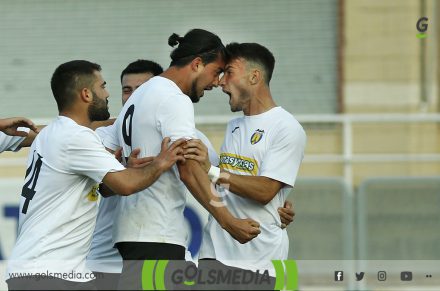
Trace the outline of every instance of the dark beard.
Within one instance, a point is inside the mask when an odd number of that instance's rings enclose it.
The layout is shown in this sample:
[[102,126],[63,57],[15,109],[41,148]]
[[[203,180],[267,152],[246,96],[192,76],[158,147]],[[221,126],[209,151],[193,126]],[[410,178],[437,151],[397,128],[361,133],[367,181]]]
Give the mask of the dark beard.
[[249,92],[242,88],[238,88],[239,101],[241,101],[241,103],[236,104],[233,108],[232,104],[230,108],[231,110],[231,112],[239,112],[243,110],[243,104],[244,102],[249,100],[250,98]]
[[108,105],[108,101],[98,98],[96,94],[92,91],[93,100],[88,109],[88,113],[90,121],[101,121],[108,120],[110,116],[110,112],[109,114],[107,103]]
[[190,93],[189,91],[189,96],[193,104],[194,103],[198,103],[200,99],[200,96],[197,95],[197,79],[195,79],[192,83]]

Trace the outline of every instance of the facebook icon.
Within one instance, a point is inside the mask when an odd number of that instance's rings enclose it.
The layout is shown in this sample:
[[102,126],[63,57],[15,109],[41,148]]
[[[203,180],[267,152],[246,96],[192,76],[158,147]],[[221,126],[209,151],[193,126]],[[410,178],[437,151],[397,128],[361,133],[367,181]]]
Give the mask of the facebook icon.
[[335,281],[343,281],[343,271],[335,271]]

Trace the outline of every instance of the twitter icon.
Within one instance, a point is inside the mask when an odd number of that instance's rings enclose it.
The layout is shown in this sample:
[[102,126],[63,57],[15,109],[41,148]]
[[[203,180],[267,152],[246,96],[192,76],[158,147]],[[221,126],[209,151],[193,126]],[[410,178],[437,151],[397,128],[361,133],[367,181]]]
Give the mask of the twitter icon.
[[357,281],[361,281],[362,280],[364,276],[364,272],[362,272],[354,274],[356,275],[356,279]]

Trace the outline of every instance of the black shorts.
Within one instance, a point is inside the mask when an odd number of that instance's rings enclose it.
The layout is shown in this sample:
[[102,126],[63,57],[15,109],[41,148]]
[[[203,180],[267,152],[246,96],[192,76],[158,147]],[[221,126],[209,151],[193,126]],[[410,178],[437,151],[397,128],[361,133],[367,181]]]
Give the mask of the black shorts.
[[123,258],[123,267],[121,276],[119,282],[119,289],[124,290],[142,290],[142,271],[144,260],[185,260],[185,247],[179,245],[163,243],[143,242],[122,242],[116,243],[116,247]]
[[127,260],[185,260],[185,247],[179,245],[173,244],[164,243],[144,242],[120,242],[116,243],[116,247],[121,255],[124,261]]

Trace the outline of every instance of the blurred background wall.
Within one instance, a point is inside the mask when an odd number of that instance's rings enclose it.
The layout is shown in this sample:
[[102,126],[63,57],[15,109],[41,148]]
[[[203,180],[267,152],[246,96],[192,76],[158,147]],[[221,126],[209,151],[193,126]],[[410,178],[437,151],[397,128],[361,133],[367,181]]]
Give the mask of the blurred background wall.
[[[360,248],[367,249],[360,241],[369,221],[367,202],[358,204],[359,198],[372,191],[380,197],[390,192],[389,204],[383,203],[379,224],[390,219],[420,229],[418,223],[427,222],[419,217],[411,217],[409,209],[397,207],[402,191],[400,181],[438,177],[440,173],[439,94],[438,86],[440,81],[438,55],[440,6],[436,0],[231,0],[217,1],[195,0],[178,1],[128,0],[85,0],[67,1],[45,0],[0,0],[0,36],[0,81],[0,117],[24,115],[45,123],[58,115],[49,84],[51,74],[60,63],[74,59],[87,59],[101,64],[110,94],[110,109],[114,116],[121,110],[119,73],[130,62],[140,58],[156,60],[166,69],[172,48],[167,45],[168,36],[175,32],[182,35],[192,28],[203,28],[217,33],[224,42],[258,42],[268,47],[277,59],[271,87],[275,100],[299,119],[308,134],[308,144],[298,183],[290,198],[296,205],[298,218],[289,231],[292,258],[311,259],[331,259],[368,257]],[[4,215],[0,219],[0,253],[6,259],[14,242],[13,231],[15,224],[13,207],[18,201],[27,150],[16,153],[3,153],[0,157],[0,194]],[[207,93],[195,107],[198,126],[211,140],[216,148],[220,149],[227,120],[240,114],[230,114],[226,96],[218,89]],[[402,245],[403,230],[381,233],[391,245],[400,246],[375,253],[376,258],[388,258],[385,251],[394,249],[393,258],[436,258],[440,252],[440,234],[407,246]],[[416,213],[423,213],[428,205],[439,206],[436,185],[414,180],[407,201]],[[428,30],[424,39],[417,38],[416,22],[422,17],[427,17]],[[428,218],[429,231],[440,233],[436,210]],[[334,243],[324,248],[317,234],[326,227],[329,232],[326,238]],[[426,252],[408,255],[408,249],[425,245]],[[376,178],[388,180],[387,185],[374,188]],[[393,217],[386,218],[394,204],[397,209]],[[332,201],[337,204],[327,213],[329,203],[323,201]],[[423,201],[416,195],[428,193]],[[312,236],[317,245],[309,243]]]

